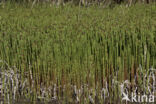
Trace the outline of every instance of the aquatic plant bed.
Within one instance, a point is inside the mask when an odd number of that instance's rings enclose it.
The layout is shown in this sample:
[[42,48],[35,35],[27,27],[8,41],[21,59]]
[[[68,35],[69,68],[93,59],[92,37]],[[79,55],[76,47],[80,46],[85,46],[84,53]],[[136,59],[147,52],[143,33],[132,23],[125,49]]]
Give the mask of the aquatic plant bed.
[[[155,96],[156,90],[155,91],[156,83],[156,8],[155,4],[143,5],[138,4],[134,6],[128,7],[121,5],[113,8],[91,7],[59,6],[38,5],[32,8],[26,5],[10,4],[0,5],[0,101],[3,102],[11,102],[9,103],[20,102],[22,98],[24,102],[30,102],[34,103],[41,102],[52,104],[118,104],[136,102],[144,102],[146,103],[154,100],[152,96]],[[134,93],[138,95],[136,100],[132,95]],[[146,95],[147,99],[142,100],[142,95]],[[129,99],[124,99],[125,95],[127,95]]]

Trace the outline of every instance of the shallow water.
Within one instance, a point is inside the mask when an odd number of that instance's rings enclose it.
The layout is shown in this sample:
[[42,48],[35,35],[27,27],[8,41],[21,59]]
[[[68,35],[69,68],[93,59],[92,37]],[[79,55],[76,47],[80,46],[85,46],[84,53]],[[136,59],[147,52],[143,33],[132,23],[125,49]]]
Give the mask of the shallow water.
[[[0,99],[0,104],[81,104],[82,103],[68,102],[68,101],[67,102],[61,102],[61,101],[50,101],[50,102],[43,102],[43,101],[27,101],[25,99],[21,99],[17,101],[10,101],[8,102],[8,101],[5,101],[3,99]],[[121,103],[119,100],[118,101],[115,101],[110,103],[109,101],[104,102],[103,104],[125,104],[125,103]],[[94,104],[102,104],[98,102]],[[130,104],[130,103],[127,103],[127,104]],[[83,103],[82,104],[83,104]],[[90,104],[90,103],[89,103]]]

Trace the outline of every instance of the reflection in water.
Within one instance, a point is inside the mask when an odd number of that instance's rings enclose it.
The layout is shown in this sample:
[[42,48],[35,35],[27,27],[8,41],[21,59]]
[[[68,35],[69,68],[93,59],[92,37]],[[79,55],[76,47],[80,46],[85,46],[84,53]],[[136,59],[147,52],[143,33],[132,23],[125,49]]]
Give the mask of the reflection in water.
[[[76,104],[80,103],[87,104],[107,104],[111,103],[116,104],[121,104],[121,99],[125,93],[125,91],[131,91],[136,88],[137,88],[137,92],[142,90],[142,86],[137,86],[137,78],[134,78],[134,82],[132,82],[128,80],[121,82],[116,79],[111,78],[111,83],[108,83],[106,80],[104,84],[101,89],[98,85],[96,88],[93,88],[87,84],[82,84],[78,86],[72,84],[64,85],[58,85],[58,82],[47,85],[43,83],[37,84],[35,84],[35,80],[33,77],[32,72],[30,69],[29,76],[30,77],[24,77],[22,80],[22,75],[17,69],[13,69],[9,67],[7,63],[3,66],[7,66],[9,70],[2,69],[4,70],[0,72],[0,104],[65,104]],[[142,68],[140,65],[140,75],[137,75],[141,78],[144,79],[143,82],[143,87],[149,90],[143,90],[143,93],[147,93],[147,94],[152,91],[156,91],[155,88],[156,78],[155,76],[156,70],[151,68],[146,73],[142,72]],[[27,72],[26,75],[28,74]],[[49,103],[44,103],[47,102]]]
[[4,101],[0,101],[0,104],[4,104]]

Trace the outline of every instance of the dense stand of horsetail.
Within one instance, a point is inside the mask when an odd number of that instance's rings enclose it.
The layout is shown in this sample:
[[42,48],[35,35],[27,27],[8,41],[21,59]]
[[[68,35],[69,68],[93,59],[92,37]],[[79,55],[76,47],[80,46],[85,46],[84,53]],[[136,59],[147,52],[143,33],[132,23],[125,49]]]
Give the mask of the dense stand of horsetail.
[[[40,5],[35,5],[31,8],[32,5],[29,6],[25,5],[5,3],[7,4],[0,4],[0,103],[18,103],[22,104],[23,102],[35,104],[41,103],[56,104],[124,104],[134,102],[132,101],[143,103],[153,102],[156,90],[156,35],[156,7],[154,3],[148,4],[140,4],[132,5],[128,7],[124,5],[117,5],[112,8],[107,7],[103,8],[96,6],[83,7],[70,5],[58,6],[56,5],[52,6],[48,4]],[[137,99],[131,98],[131,94],[137,94]],[[125,95],[130,98],[128,100]],[[143,94],[147,96],[142,97]]]

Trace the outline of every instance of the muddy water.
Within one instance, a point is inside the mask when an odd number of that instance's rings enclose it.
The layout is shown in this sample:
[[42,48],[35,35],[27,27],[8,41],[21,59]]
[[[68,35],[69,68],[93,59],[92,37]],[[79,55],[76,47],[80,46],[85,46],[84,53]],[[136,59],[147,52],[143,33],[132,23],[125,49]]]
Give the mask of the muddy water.
[[[68,102],[54,101],[47,102],[37,101],[35,101],[31,102],[33,101],[26,101],[23,99],[22,99],[18,101],[12,101],[8,102],[6,101],[0,100],[0,104],[80,104],[82,103]],[[93,103],[94,104],[132,104],[128,102],[127,103],[123,102],[121,103],[120,101],[116,101],[112,102],[107,101],[103,103]],[[88,103],[91,104],[92,104],[92,103]],[[83,102],[82,104],[84,104]],[[134,102],[133,104],[135,104]]]
[[[61,101],[50,101],[50,102],[43,102],[43,101],[29,101],[29,100],[21,99],[17,101],[10,101],[8,102],[8,101],[5,101],[3,99],[0,99],[0,104],[81,104],[81,103],[75,103],[75,102],[61,102]],[[118,101],[111,102],[107,101],[103,103],[98,102],[94,104],[126,104],[126,103],[123,102],[121,103],[119,100]],[[89,103],[89,104],[92,104],[92,103]],[[127,104],[130,104],[130,103],[127,103]],[[83,104],[83,103],[82,104]],[[134,103],[133,104],[134,104]]]

